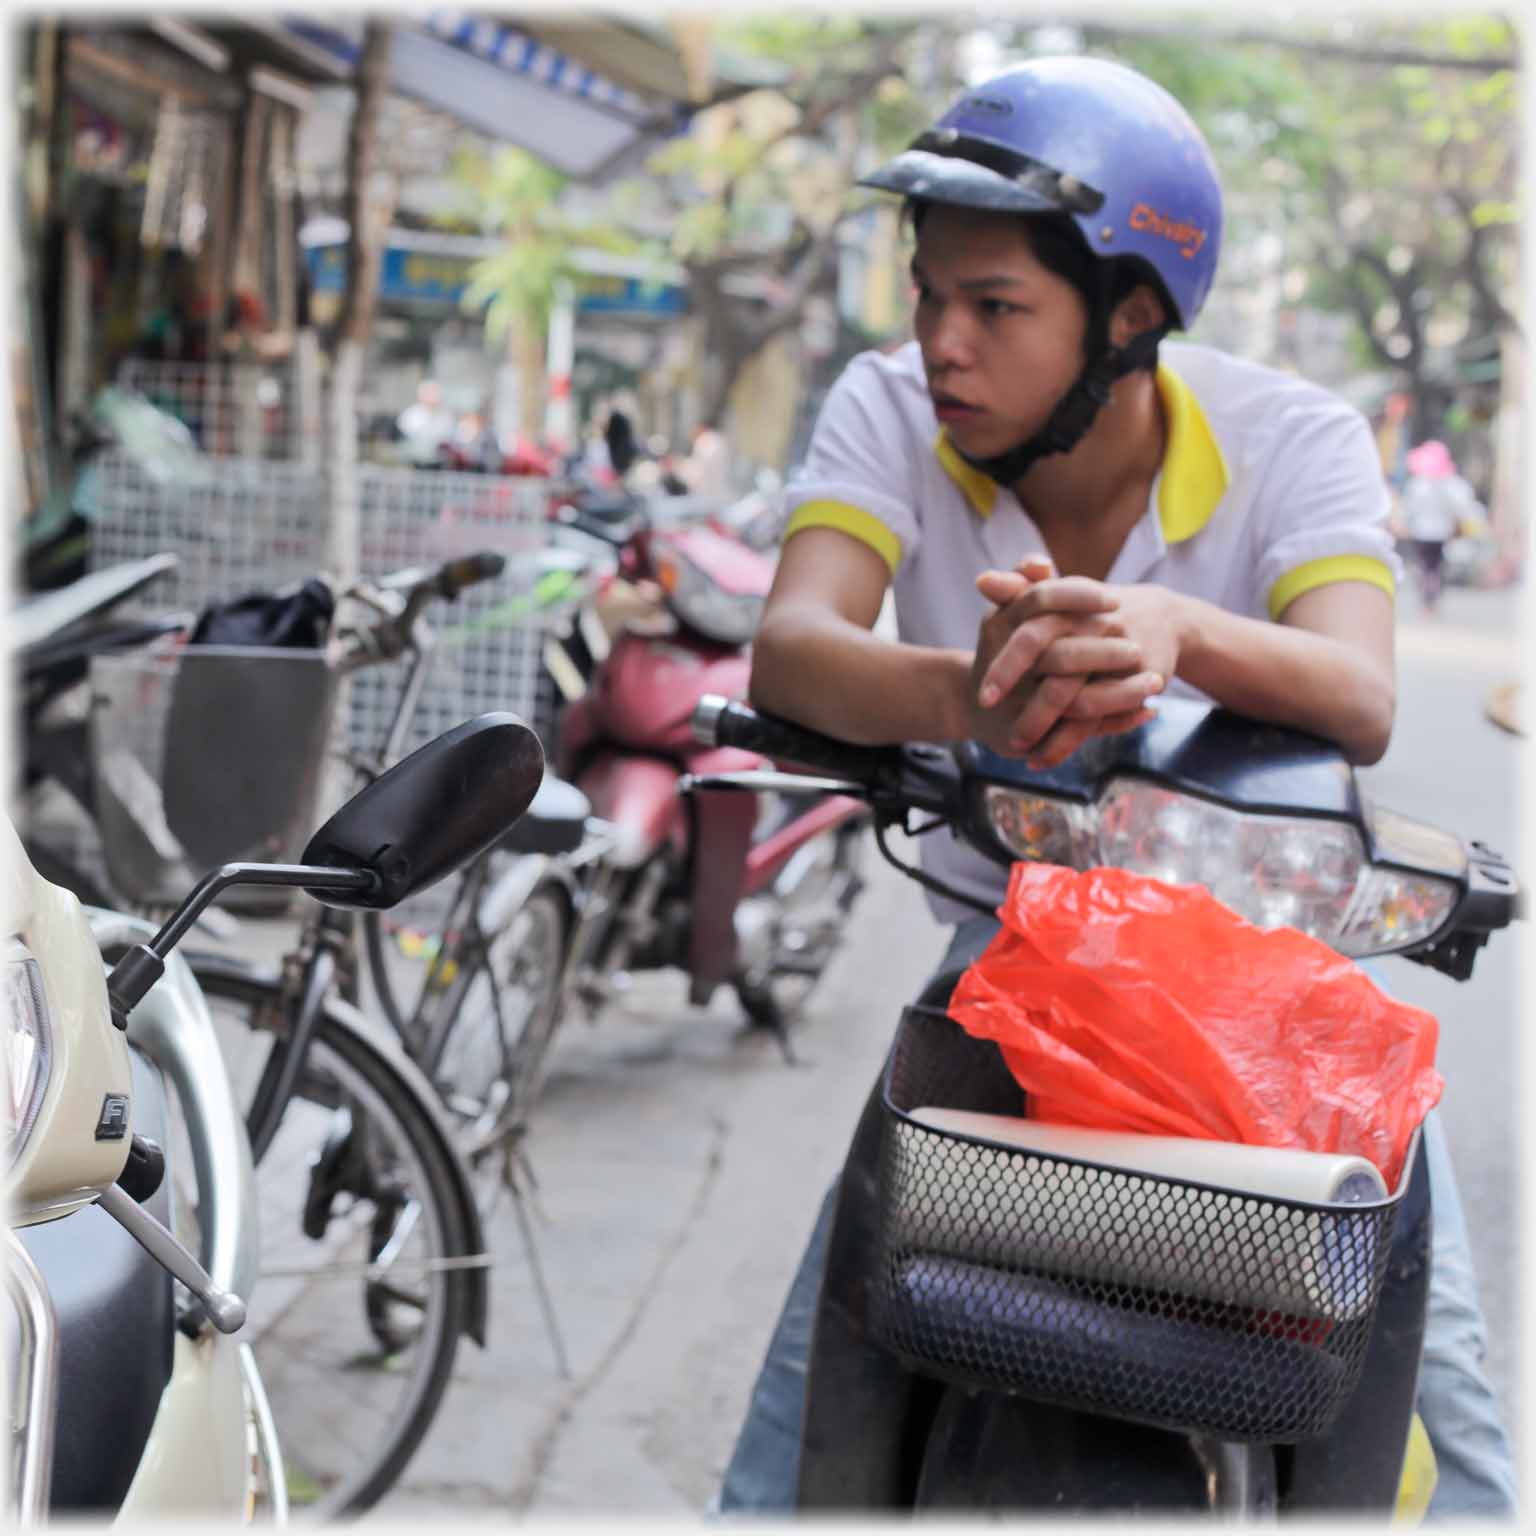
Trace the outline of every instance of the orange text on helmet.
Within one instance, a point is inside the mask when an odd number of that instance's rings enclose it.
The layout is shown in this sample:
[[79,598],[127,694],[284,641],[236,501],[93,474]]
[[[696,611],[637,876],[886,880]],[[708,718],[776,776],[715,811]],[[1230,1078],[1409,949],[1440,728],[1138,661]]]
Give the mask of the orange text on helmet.
[[1133,229],[1149,231],[1179,245],[1181,255],[1188,259],[1193,257],[1205,243],[1206,231],[1191,223],[1175,221],[1144,203],[1137,203],[1132,209],[1129,222]]

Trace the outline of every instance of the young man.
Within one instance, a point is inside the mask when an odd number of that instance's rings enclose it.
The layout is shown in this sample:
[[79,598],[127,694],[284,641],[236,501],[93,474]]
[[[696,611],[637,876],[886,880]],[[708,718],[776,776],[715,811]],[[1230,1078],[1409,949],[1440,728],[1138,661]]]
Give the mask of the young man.
[[[1120,66],[1079,57],[1036,60],[971,91],[906,152],[865,182],[904,195],[915,230],[915,341],[889,354],[856,357],[827,397],[802,471],[791,484],[784,550],[753,653],[752,703],[840,738],[865,743],[978,739],[1039,766],[1057,764],[1093,735],[1135,729],[1159,693],[1176,692],[1331,738],[1358,764],[1385,752],[1394,714],[1393,599],[1398,572],[1379,461],[1365,419],[1313,385],[1201,347],[1159,344],[1167,330],[1191,326],[1215,277],[1222,200],[1210,152],[1187,114],[1156,84]],[[1435,1278],[1419,1400],[1441,1466],[1435,1513],[1512,1515],[1510,1456],[1490,1391],[1478,1369],[1483,1334],[1454,1181],[1434,1115],[1426,1135],[1436,1196]],[[793,1507],[807,1357],[829,1222],[829,1198],[778,1325],[721,1498],[724,1509]],[[949,835],[923,839],[928,871],[973,897],[1000,902],[1007,872]],[[959,925],[942,969],[974,959],[997,925],[939,897],[936,914]],[[893,591],[898,641],[872,633],[888,588]]]

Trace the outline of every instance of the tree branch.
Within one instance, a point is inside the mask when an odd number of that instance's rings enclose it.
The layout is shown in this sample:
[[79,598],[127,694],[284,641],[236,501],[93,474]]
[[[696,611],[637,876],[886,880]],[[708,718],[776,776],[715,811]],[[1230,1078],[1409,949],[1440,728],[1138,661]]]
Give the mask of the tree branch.
[[[1486,74],[1520,68],[1518,47],[1508,55],[1485,55],[1471,56],[1424,52],[1408,48],[1361,46],[1275,33],[1253,28],[1201,28],[1201,45],[1248,44],[1364,63],[1454,70]],[[1102,36],[1120,36],[1155,41],[1175,41],[1189,38],[1190,28],[1167,25],[1140,25],[1115,22],[1085,26],[1085,32]]]
[[1475,222],[1473,215],[1475,204],[1469,193],[1448,179],[1444,188],[1445,194],[1463,216],[1466,239],[1458,269],[1473,290],[1477,303],[1480,323],[1496,331],[1509,330],[1519,334],[1521,330],[1518,320],[1499,298],[1489,280],[1486,230]]
[[[813,137],[834,117],[862,101],[887,78],[899,70],[899,51],[916,27],[886,34],[882,37],[872,62],[861,70],[840,80],[837,89],[813,103],[795,103],[801,107],[800,116],[784,129],[763,141],[750,161],[728,182],[723,194],[728,202],[740,181],[757,168],[774,148],[792,138]],[[811,83],[810,94],[827,83],[824,78]]]

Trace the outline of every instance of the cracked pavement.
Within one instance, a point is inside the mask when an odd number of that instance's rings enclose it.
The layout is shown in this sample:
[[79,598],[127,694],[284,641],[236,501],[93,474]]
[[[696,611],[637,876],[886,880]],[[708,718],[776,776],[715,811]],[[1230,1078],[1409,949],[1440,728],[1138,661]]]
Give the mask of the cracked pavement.
[[762,1353],[823,1193],[835,1173],[898,1016],[942,953],[944,938],[916,887],[887,868],[870,847],[867,888],[843,949],[829,970],[794,1041],[803,1063],[787,1066],[772,1039],[739,1035],[740,1010],[724,988],[708,1009],[689,1009],[680,976],[639,977],[627,1003],[590,1024],[578,1010],[564,1023],[528,1149],[537,1185],[527,1208],[573,1374],[563,1381],[542,1322],[517,1222],[504,1195],[487,1231],[494,1262],[488,1348],[462,1343],[438,1418],[404,1475],[369,1518],[394,1521],[624,1514],[685,1519],[702,1516],[718,1488]]

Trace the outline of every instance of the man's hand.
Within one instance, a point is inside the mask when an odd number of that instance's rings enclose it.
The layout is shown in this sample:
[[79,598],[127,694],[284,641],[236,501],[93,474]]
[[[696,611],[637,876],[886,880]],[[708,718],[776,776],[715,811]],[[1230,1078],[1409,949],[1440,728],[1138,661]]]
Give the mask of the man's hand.
[[974,734],[996,750],[1012,754],[1027,753],[1031,767],[1053,766],[1092,736],[1130,730],[1152,718],[1145,701],[1163,687],[1166,674],[1146,665],[1141,640],[1128,632],[1120,613],[1120,593],[1137,589],[1117,588],[1084,577],[1060,578],[1044,557],[1031,557],[1011,572],[984,572],[977,580],[978,590],[998,607],[981,625],[972,673]]

